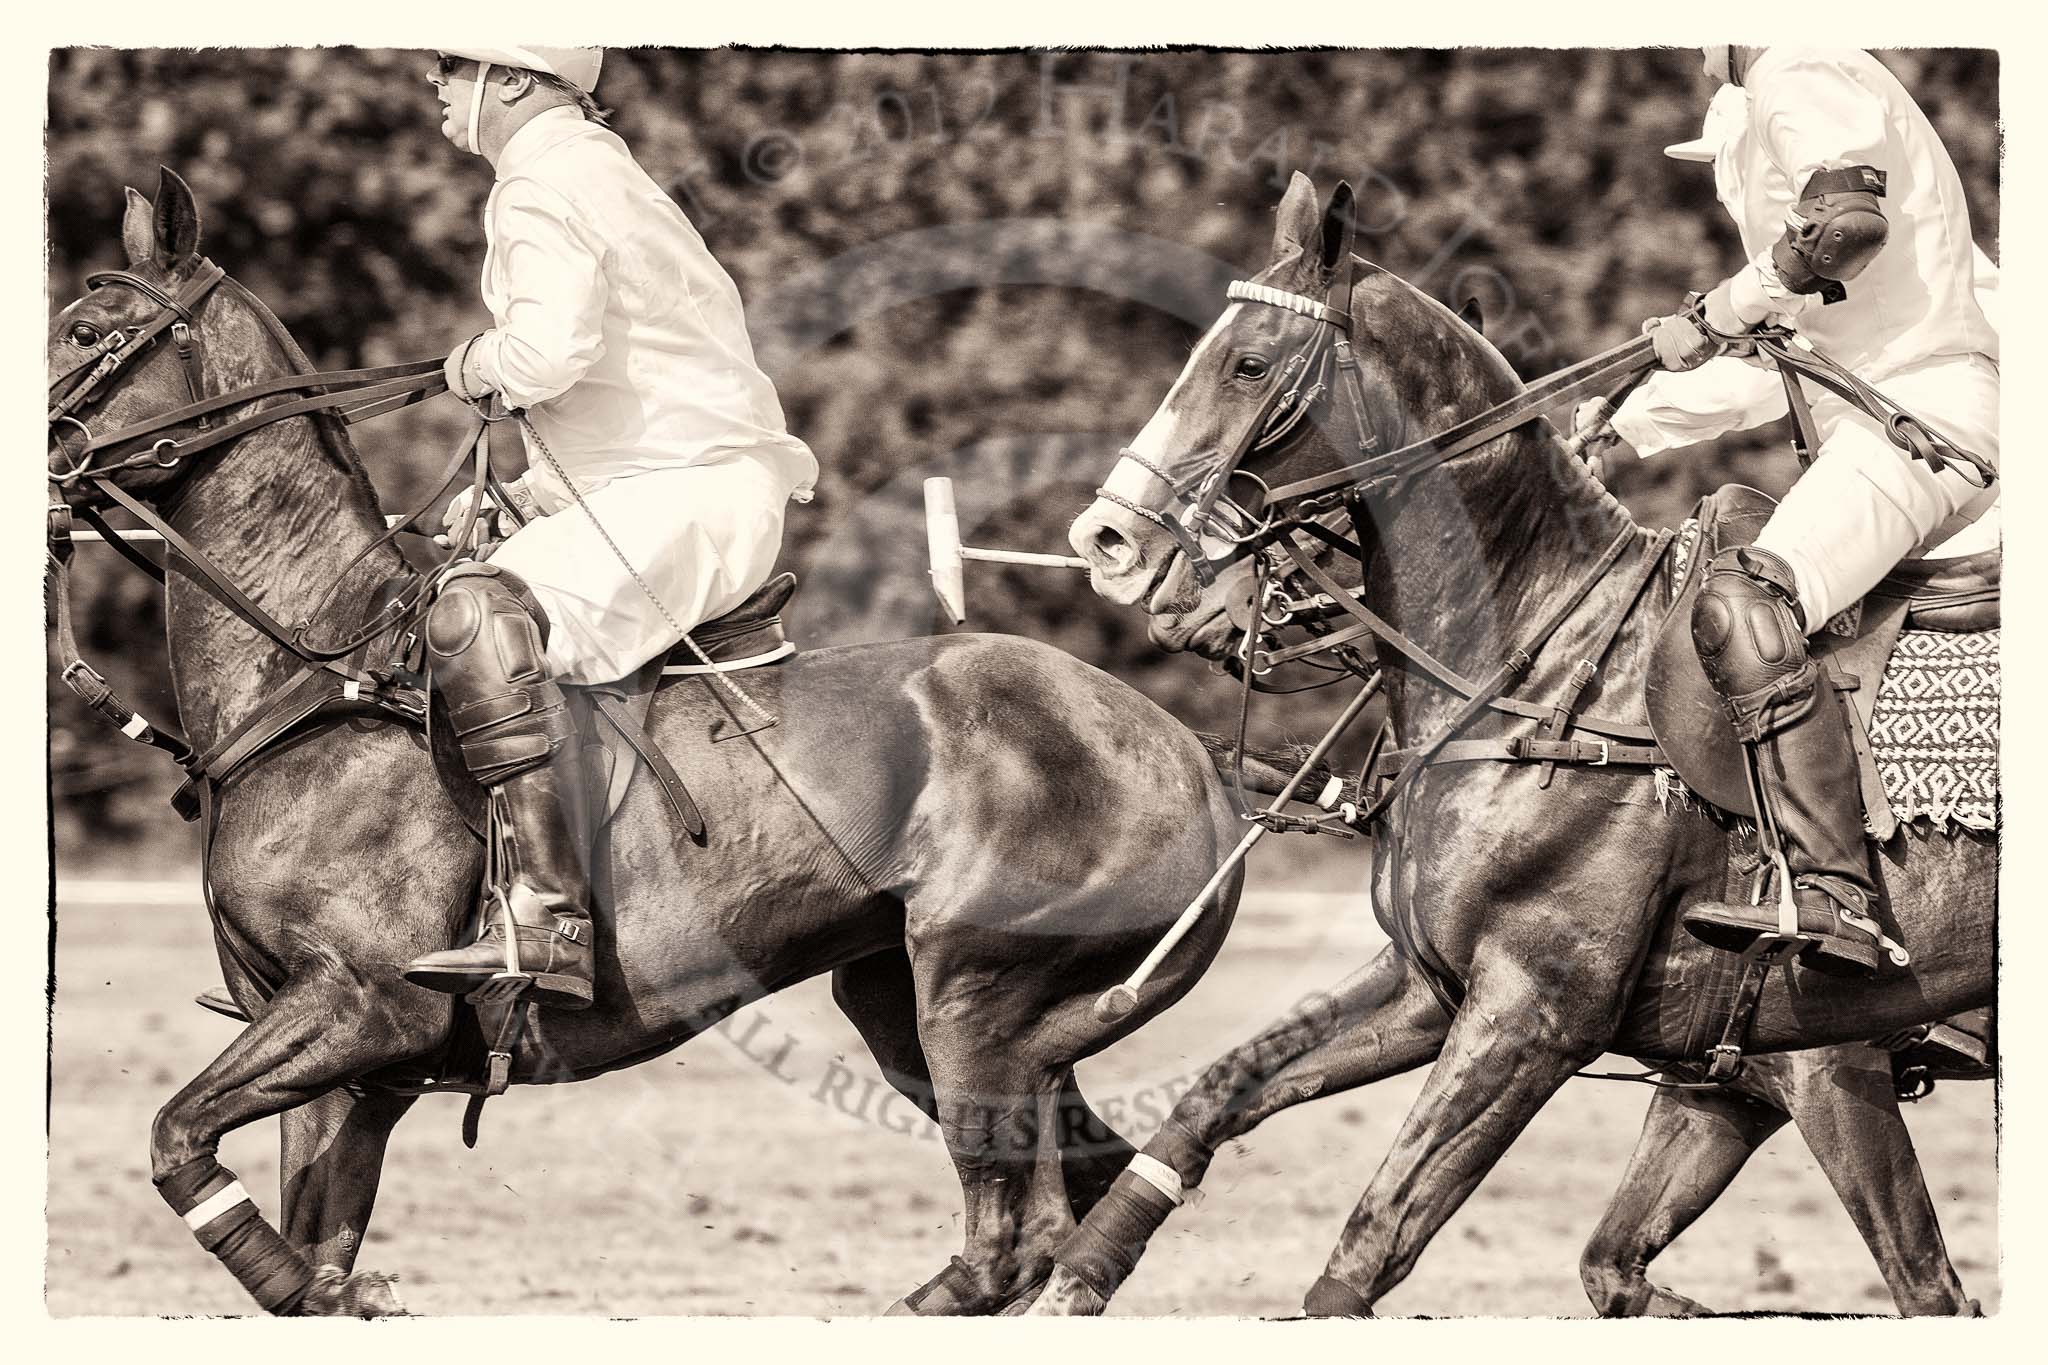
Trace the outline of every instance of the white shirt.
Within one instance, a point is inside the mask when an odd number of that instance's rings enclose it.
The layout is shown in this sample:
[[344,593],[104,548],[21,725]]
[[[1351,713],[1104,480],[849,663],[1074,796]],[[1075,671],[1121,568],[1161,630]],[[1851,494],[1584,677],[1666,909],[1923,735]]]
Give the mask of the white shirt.
[[[1790,321],[1821,351],[1880,389],[1887,376],[1945,356],[1998,358],[1998,335],[1986,311],[1998,272],[1975,246],[1959,177],[1931,125],[1896,78],[1870,54],[1854,49],[1769,48],[1744,75],[1749,116],[1726,118],[1715,166],[1717,196],[1738,227],[1745,255],[1765,264],[1804,183],[1815,170],[1867,163],[1888,173],[1887,193],[1880,203],[1890,227],[1888,240],[1836,305],[1809,301]],[[1643,456],[1782,417],[1785,399],[1777,375],[1724,357],[1689,373],[1656,373],[1623,404],[1613,428]]]
[[[578,486],[587,492],[621,476],[750,454],[780,472],[790,493],[802,495],[817,479],[817,461],[804,443],[788,433],[775,388],[756,363],[737,288],[679,208],[640,167],[619,137],[564,105],[539,114],[515,132],[500,155],[484,219],[489,246],[482,274],[483,295],[496,323],[470,350],[474,370],[511,406],[525,408],[534,427]],[[559,511],[572,500],[538,452],[529,448],[528,484],[546,511]]]

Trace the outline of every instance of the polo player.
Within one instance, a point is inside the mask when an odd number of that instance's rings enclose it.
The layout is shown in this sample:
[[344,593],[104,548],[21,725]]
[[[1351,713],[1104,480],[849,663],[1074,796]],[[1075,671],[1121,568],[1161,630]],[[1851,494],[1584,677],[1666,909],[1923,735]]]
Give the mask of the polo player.
[[[1848,49],[1707,47],[1705,73],[1720,82],[1702,139],[1667,149],[1675,157],[1713,162],[1718,199],[1735,220],[1748,263],[1706,295],[1703,314],[1712,330],[1736,334],[1768,321],[1786,322],[1826,354],[1994,465],[1998,460],[1998,335],[1980,302],[1979,285],[1995,286],[1996,272],[1975,248],[1960,178],[1932,126],[1898,80],[1868,53]],[[1845,716],[1821,682],[1806,639],[1852,608],[1903,558],[1961,556],[1998,546],[1997,492],[1905,456],[1872,418],[1830,393],[1811,400],[1819,451],[1751,545],[1724,551],[1711,564],[1693,613],[1693,638],[1706,672],[1745,743],[1750,744],[1790,871],[1807,965],[1838,976],[1870,973],[1878,966],[1877,891],[1857,801],[1858,771]],[[1784,416],[1788,401],[1777,376],[1728,356],[1684,314],[1647,323],[1663,367],[1622,404],[1603,439],[1646,456]],[[1685,928],[1707,943],[1736,952],[1778,927],[1775,906],[1711,902],[1685,911]],[[1580,408],[1581,429],[1597,426],[1597,400]]]
[[[484,562],[465,562],[447,575],[425,622],[430,670],[471,775],[496,797],[511,832],[510,914],[537,1001],[573,1010],[593,1000],[590,889],[572,803],[576,738],[560,685],[615,682],[674,647],[688,630],[735,607],[770,577],[781,543],[786,502],[807,499],[819,469],[808,447],[788,433],[776,391],[755,360],[737,288],[679,208],[639,166],[594,99],[601,48],[475,48],[444,50],[428,76],[442,103],[442,133],[458,147],[491,163],[496,178],[483,214],[487,246],[481,288],[495,325],[455,348],[445,363],[450,389],[470,402],[493,396],[518,411],[530,468],[509,490],[529,519]],[[505,968],[504,917],[491,915],[478,942],[415,959],[404,976],[432,989],[464,993]],[[451,529],[469,515],[467,493],[447,509]]]

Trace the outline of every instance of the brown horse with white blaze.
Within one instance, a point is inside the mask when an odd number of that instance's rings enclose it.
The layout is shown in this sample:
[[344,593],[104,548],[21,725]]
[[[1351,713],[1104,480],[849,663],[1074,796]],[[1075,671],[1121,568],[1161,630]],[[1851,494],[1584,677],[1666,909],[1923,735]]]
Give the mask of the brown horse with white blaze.
[[[1560,766],[1546,786],[1535,763],[1462,762],[1424,768],[1375,842],[1374,906],[1433,966],[1392,947],[1340,985],[1317,1018],[1290,1016],[1210,1067],[1142,1152],[1140,1175],[1086,1218],[1033,1312],[1099,1312],[1185,1188],[1199,1183],[1219,1146],[1286,1106],[1428,1064],[1429,1079],[1305,1302],[1310,1314],[1361,1314],[1407,1275],[1426,1245],[1560,1084],[1603,1051],[1678,1061],[1697,1054],[1728,959],[1674,929],[1682,905],[1725,896],[1739,882],[1740,836],[1705,812],[1661,800],[1649,770]],[[1547,425],[1532,421],[1366,495],[1352,527],[1367,552],[1362,604],[1451,671],[1489,675],[1525,643],[1532,623],[1564,611],[1555,634],[1526,661],[1513,696],[1548,705],[1617,616],[1620,624],[1586,708],[1641,722],[1645,666],[1663,608],[1634,590],[1656,542],[1572,459]],[[1362,426],[1394,449],[1448,428],[1522,392],[1513,370],[1484,339],[1410,285],[1351,256],[1351,194],[1343,186],[1320,211],[1313,186],[1298,174],[1281,205],[1271,264],[1251,283],[1345,312],[1364,412],[1332,411],[1269,450],[1252,449],[1240,468],[1273,486],[1347,463],[1332,437]],[[1201,586],[1167,518],[1184,513],[1266,417],[1314,322],[1298,310],[1243,301],[1228,307],[1070,537],[1103,597],[1177,616],[1197,606]],[[1892,934],[1911,952],[1911,967],[1851,983],[1796,970],[1771,976],[1758,1007],[1750,1047],[1762,1051],[1856,1042],[1991,1002],[1997,854],[1991,839],[1905,835],[1882,852]],[[1421,669],[1389,667],[1386,694],[1394,732],[1406,742],[1438,734],[1467,701]],[[1575,598],[1603,546],[1614,550],[1613,569]],[[1438,1002],[1432,968],[1463,994],[1454,1014]],[[1505,736],[1511,721],[1480,715],[1470,733]]]
[[[1142,1009],[1111,1026],[1092,1017],[1094,997],[1129,973],[1235,842],[1238,820],[1199,740],[1129,687],[1047,646],[1005,636],[952,636],[818,650],[745,675],[748,690],[780,723],[735,736],[731,703],[699,676],[660,689],[647,732],[686,775],[709,826],[701,846],[678,853],[669,814],[651,783],[636,780],[609,828],[612,876],[598,891],[598,1004],[578,1014],[537,1011],[512,1077],[517,1084],[579,1080],[662,1055],[758,997],[825,971],[890,1080],[939,1123],[965,1195],[964,1255],[898,1306],[919,1313],[998,1311],[1037,1289],[1061,1240],[1108,1186],[1132,1150],[1090,1111],[1073,1082],[1073,1066],[1182,996],[1221,946],[1241,883],[1230,878],[1212,915],[1173,952]],[[413,1101],[379,1079],[432,1066],[451,1034],[457,1003],[401,979],[402,964],[455,938],[473,906],[483,853],[459,812],[477,796],[413,726],[360,718],[309,726],[214,792],[208,872],[217,943],[231,993],[254,1022],[160,1110],[149,1136],[153,1176],[167,1200],[265,1308],[279,1313],[366,1312],[393,1305],[374,1277],[351,1273],[375,1200],[388,1135]],[[363,622],[378,584],[410,572],[384,535],[377,499],[340,422],[325,413],[291,417],[182,458],[183,424],[131,461],[118,448],[90,466],[79,440],[146,424],[191,400],[311,370],[276,318],[198,255],[199,215],[185,184],[166,170],[154,204],[131,190],[122,234],[129,266],[56,314],[47,339],[53,398],[69,415],[52,427],[51,500],[104,506],[103,479],[159,513],[279,623],[316,617],[323,640]],[[308,667],[173,556],[166,589],[173,694],[191,746],[203,753]],[[282,1237],[215,1157],[222,1135],[273,1114],[282,1117]],[[189,312],[188,368],[165,345],[127,350],[122,341],[163,329],[166,301]],[[602,1134],[563,1132],[564,1149],[602,1143]],[[127,356],[106,380],[94,356]]]

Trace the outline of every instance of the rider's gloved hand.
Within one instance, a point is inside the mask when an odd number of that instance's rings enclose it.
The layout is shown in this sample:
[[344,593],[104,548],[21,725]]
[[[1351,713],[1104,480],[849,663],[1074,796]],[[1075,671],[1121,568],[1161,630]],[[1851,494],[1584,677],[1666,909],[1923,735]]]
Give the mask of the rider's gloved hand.
[[[452,546],[451,535],[459,529],[468,514],[475,495],[474,485],[466,485],[450,501],[443,515],[444,531],[434,537],[436,544],[446,547]],[[528,522],[539,513],[522,477],[505,484],[505,490],[511,497],[513,505]],[[494,539],[501,538],[509,529],[498,521],[500,512],[493,497],[487,491],[483,496],[479,517],[483,522],[486,535]]]
[[1578,455],[1595,477],[1604,481],[1609,462],[1635,453],[1632,446],[1612,427],[1613,407],[1607,398],[1593,397],[1582,401],[1574,411],[1572,439],[1578,443]]
[[1669,371],[1685,371],[1697,368],[1719,352],[1721,345],[1704,332],[1693,317],[1686,312],[1647,320],[1643,325],[1643,332],[1650,336],[1660,365]]
[[483,378],[477,368],[468,362],[475,344],[481,333],[453,349],[444,363],[444,377],[450,391],[465,402],[476,402],[494,391]]

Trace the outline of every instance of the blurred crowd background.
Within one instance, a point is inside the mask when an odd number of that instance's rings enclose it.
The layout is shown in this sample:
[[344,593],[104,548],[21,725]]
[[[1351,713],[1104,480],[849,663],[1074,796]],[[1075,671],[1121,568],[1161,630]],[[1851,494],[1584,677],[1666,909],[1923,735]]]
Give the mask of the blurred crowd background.
[[[1662,146],[1697,134],[1710,89],[1695,49],[905,54],[629,49],[610,53],[598,94],[641,163],[683,207],[743,292],[762,362],[824,470],[815,503],[791,511],[784,563],[805,578],[790,620],[800,641],[814,645],[947,631],[926,589],[920,482],[952,474],[968,543],[1063,552],[1065,527],[1162,397],[1232,278],[1264,264],[1274,208],[1293,169],[1360,190],[1358,251],[1454,306],[1476,298],[1490,336],[1530,379],[1614,344],[1739,265],[1736,234],[1713,197],[1711,168],[1666,160]],[[425,52],[335,49],[58,50],[49,68],[47,191],[51,310],[77,296],[87,271],[118,266],[123,185],[152,192],[160,163],[182,173],[201,203],[207,253],[271,305],[322,369],[435,357],[490,322],[477,295],[490,167],[443,140]],[[968,627],[1038,636],[1127,679],[1198,729],[1227,725],[1236,685],[1147,644],[1141,617],[1103,604],[1065,570],[969,566]],[[165,806],[177,772],[161,756],[106,731],[54,684],[50,701],[53,820],[64,865],[187,855],[197,842]],[[1929,114],[1961,172],[1979,245],[1998,259],[1998,54],[1942,49],[1879,53]],[[78,611],[83,650],[144,710],[171,713],[157,591],[106,553],[81,550]],[[1642,520],[1673,523],[1701,493],[1732,479],[1781,493],[1795,471],[1780,430],[1769,429],[1610,472],[1610,485]],[[446,398],[355,430],[387,509],[411,508],[456,432],[461,410]],[[1267,738],[1312,738],[1327,708],[1308,703],[1264,722]]]

